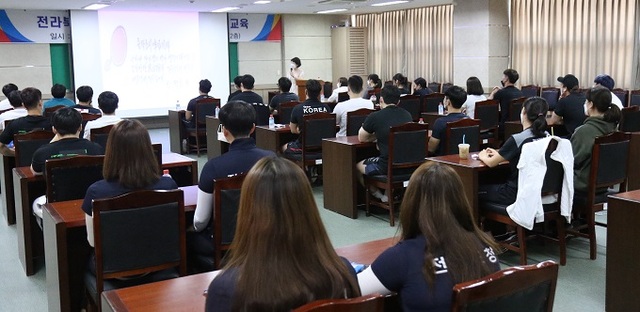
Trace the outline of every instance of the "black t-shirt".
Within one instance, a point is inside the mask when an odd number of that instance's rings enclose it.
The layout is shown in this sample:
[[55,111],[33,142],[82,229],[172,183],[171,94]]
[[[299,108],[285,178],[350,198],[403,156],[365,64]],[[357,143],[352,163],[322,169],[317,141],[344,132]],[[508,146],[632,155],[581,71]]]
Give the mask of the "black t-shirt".
[[44,170],[46,160],[51,159],[57,159],[80,155],[104,155],[104,149],[99,145],[85,139],[75,138],[70,138],[68,139],[64,139],[42,146],[35,151],[32,162],[32,167],[35,172],[43,172]]
[[503,88],[495,93],[493,99],[498,100],[500,104],[500,113],[501,115],[500,122],[503,123],[507,120],[509,116],[509,112],[510,104],[512,100],[523,96],[521,91],[514,86],[508,86]]
[[278,105],[282,103],[294,101],[299,101],[299,99],[298,95],[290,92],[286,92],[275,95],[274,97],[273,97],[269,105],[272,109],[277,109]]
[[195,114],[197,101],[198,101],[205,98],[211,98],[210,96],[206,95],[200,95],[190,100],[187,106],[187,111],[188,111],[192,112],[193,116],[192,115],[192,120],[196,120],[196,118]]
[[395,105],[389,105],[379,111],[371,113],[365,120],[362,127],[366,132],[375,134],[377,140],[377,144],[380,154],[378,165],[381,168],[387,168],[388,153],[388,140],[390,127],[404,124],[412,121],[411,114],[406,110]]
[[422,96],[430,94],[434,93],[433,92],[431,89],[427,88],[422,88],[424,89],[415,90],[413,94],[414,95]]
[[502,147],[500,148],[498,152],[504,159],[509,161],[510,171],[510,175],[507,181],[507,185],[516,189],[518,184],[518,172],[519,172],[517,167],[521,153],[522,147],[525,143],[532,141],[535,137],[533,133],[529,127],[521,132],[513,135],[509,137]]
[[563,122],[568,132],[572,134],[578,126],[582,125],[586,117],[584,110],[585,97],[582,93],[576,92],[572,92],[566,97],[561,99],[557,102],[555,110],[555,114],[563,118]]
[[237,90],[235,91],[228,96],[228,98],[227,102],[232,100],[233,98],[234,97],[243,91],[239,90]]
[[307,99],[307,100],[297,105],[293,108],[291,117],[290,122],[298,126],[301,134],[303,131],[304,125],[303,118],[304,116],[320,112],[330,112],[330,107],[326,104],[314,99]]
[[100,115],[102,114],[101,110],[98,109],[90,106],[86,106],[78,104],[75,105],[71,107],[78,110],[86,110],[91,114],[96,114]]
[[262,97],[256,93],[252,91],[245,91],[239,93],[230,99],[234,101],[239,100],[241,100],[253,105],[256,104],[263,104],[264,102]]
[[21,134],[26,133],[33,130],[46,130],[51,131],[51,124],[49,118],[42,116],[37,116],[30,115],[15,119],[8,125],[0,135],[0,142],[6,145],[10,143],[13,139],[15,134]]
[[436,139],[440,140],[439,144],[435,152],[436,155],[441,155],[445,149],[444,147],[446,143],[447,145],[446,138],[446,127],[448,122],[452,122],[460,120],[460,119],[469,118],[466,114],[462,113],[451,113],[447,115],[439,118],[434,121],[432,128],[432,137]]

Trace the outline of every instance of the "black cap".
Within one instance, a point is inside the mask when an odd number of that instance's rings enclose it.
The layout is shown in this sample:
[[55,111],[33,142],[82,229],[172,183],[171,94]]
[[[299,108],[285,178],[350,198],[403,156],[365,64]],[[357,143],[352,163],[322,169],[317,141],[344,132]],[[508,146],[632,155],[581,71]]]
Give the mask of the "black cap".
[[571,74],[568,74],[563,77],[559,77],[558,76],[557,81],[562,83],[568,90],[570,90],[579,85],[579,81],[578,80],[575,76]]

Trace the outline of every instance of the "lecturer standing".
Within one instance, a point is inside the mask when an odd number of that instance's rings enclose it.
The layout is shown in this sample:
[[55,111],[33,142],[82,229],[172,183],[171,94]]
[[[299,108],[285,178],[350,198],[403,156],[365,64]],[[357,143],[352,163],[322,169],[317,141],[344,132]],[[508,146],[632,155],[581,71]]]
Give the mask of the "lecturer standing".
[[290,71],[287,77],[291,80],[292,84],[290,91],[291,92],[293,92],[297,94],[297,89],[296,80],[301,79],[303,79],[302,78],[304,74],[303,70],[299,67],[301,67],[301,62],[299,58],[295,57],[291,59],[290,70]]

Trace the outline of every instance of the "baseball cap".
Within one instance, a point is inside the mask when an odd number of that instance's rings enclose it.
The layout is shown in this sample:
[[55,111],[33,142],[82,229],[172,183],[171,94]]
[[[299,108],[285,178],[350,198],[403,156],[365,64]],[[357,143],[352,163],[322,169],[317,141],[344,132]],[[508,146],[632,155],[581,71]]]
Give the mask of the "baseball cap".
[[615,82],[613,78],[606,74],[602,74],[595,77],[597,78],[594,79],[594,83],[597,83],[609,89],[610,90],[612,90],[615,85]]
[[570,90],[579,85],[579,81],[578,80],[575,76],[571,74],[568,74],[563,77],[559,77],[558,76],[557,81],[562,83],[568,90]]

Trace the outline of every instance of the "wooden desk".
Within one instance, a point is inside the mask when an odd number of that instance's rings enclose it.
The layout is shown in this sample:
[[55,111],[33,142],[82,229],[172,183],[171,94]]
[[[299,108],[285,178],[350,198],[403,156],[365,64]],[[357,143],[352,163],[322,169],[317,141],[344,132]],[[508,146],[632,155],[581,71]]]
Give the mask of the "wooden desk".
[[356,135],[344,137],[323,139],[322,143],[323,173],[323,185],[324,189],[323,194],[325,208],[354,219],[358,217],[357,207],[359,196],[364,194],[362,188],[357,179],[357,171],[355,164],[361,160],[378,154],[375,143],[360,143]]
[[[109,291],[102,293],[102,311],[138,311],[142,310],[149,311],[203,311],[206,299],[202,294],[206,290],[216,273],[208,272],[154,283]],[[388,238],[339,248],[335,249],[339,255],[359,263],[370,264],[380,254],[395,243],[395,238]]]
[[213,116],[206,116],[207,147],[207,158],[210,159],[220,156],[222,154],[227,152],[229,148],[229,143],[225,142],[219,141],[217,135],[217,131],[221,121]]
[[0,155],[0,160],[2,163],[0,166],[0,195],[3,201],[2,208],[4,215],[8,225],[12,225],[16,223],[15,209],[13,187],[12,170],[15,166],[15,157]]
[[627,175],[628,179],[627,184],[627,190],[629,191],[636,190],[640,189],[640,132],[632,132],[631,135],[628,166]]
[[179,186],[188,186],[198,184],[198,167],[197,160],[191,158],[177,153],[167,153],[162,155],[162,169],[168,169],[172,177]]
[[277,154],[282,154],[282,145],[289,142],[294,140],[297,136],[297,134],[292,134],[288,124],[283,127],[275,128],[270,128],[267,126],[256,126],[255,134],[256,136],[256,143],[257,147],[275,152]]
[[426,159],[449,165],[454,169],[461,178],[464,188],[464,192],[471,205],[473,210],[473,214],[478,221],[479,219],[478,189],[479,183],[479,173],[490,170],[495,170],[496,168],[504,168],[508,169],[508,162],[501,163],[498,167],[494,168],[490,168],[481,161],[470,158],[468,159],[460,159],[458,154],[448,155],[428,158]]
[[640,277],[640,264],[638,260],[640,256],[640,251],[637,246],[640,235],[640,228],[636,225],[640,217],[640,189],[629,192],[621,193],[609,196],[607,217],[606,274],[605,306],[607,311],[640,311],[640,290],[637,286],[637,282]]
[[[88,244],[85,221],[85,213],[81,210],[82,200],[73,200],[46,204],[43,213],[47,295],[49,311],[80,311],[84,294],[82,290],[84,286],[83,277],[91,248]],[[180,188],[184,191],[185,211],[194,211],[197,199],[197,185]]]
[[[42,232],[32,212],[32,205],[35,199],[40,196],[45,194],[46,187],[43,175],[35,175],[31,172],[30,167],[20,167],[13,170],[12,184],[16,187],[11,191],[16,199],[15,206],[15,211],[17,223],[18,250],[19,258],[27,276],[33,275],[36,271],[36,261],[38,257],[42,256],[44,251],[43,244]],[[185,186],[196,185],[198,180],[197,167],[197,161],[186,156],[174,153],[168,153],[162,155],[162,169],[169,169],[172,177],[179,186]]]
[[185,110],[179,110],[181,111],[173,110],[168,110],[169,127],[170,143],[170,148],[171,152],[182,154],[187,151],[182,151],[182,140],[187,138],[186,131],[183,122],[185,114]]

